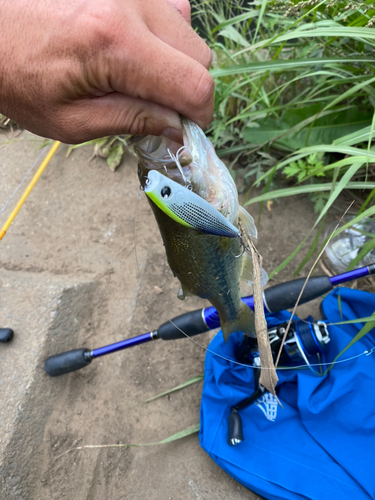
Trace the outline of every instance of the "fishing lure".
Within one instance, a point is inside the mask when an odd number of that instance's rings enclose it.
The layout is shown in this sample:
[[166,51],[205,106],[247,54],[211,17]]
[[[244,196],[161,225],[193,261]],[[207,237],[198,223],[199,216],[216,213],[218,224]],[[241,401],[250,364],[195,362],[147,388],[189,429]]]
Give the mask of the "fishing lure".
[[167,215],[177,222],[187,227],[195,229],[208,234],[227,237],[231,238],[240,237],[240,231],[209,203],[194,192],[161,174],[156,170],[151,170],[148,174],[145,185],[144,190],[147,196]]

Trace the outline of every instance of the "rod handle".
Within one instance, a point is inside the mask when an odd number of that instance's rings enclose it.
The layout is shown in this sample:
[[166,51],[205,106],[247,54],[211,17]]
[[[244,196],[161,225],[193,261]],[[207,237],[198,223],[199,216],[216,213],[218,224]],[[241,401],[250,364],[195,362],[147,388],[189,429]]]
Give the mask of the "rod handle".
[[[275,312],[293,308],[298,298],[306,279],[302,278],[291,281],[275,285],[263,291],[267,309],[270,312]],[[310,277],[306,285],[299,304],[303,304],[321,296],[322,295],[331,291],[333,287],[328,276],[317,276],[313,277]]]
[[14,333],[12,329],[8,328],[0,328],[0,342],[2,343],[6,343],[11,341],[14,335]]
[[91,363],[92,359],[90,350],[86,348],[80,348],[51,356],[46,359],[44,368],[47,374],[53,377],[59,376],[65,374],[78,370],[85,367]]
[[208,331],[209,329],[203,317],[203,309],[198,309],[178,316],[162,324],[158,329],[158,337],[164,340],[172,340],[186,337],[184,333],[190,336],[198,335]]

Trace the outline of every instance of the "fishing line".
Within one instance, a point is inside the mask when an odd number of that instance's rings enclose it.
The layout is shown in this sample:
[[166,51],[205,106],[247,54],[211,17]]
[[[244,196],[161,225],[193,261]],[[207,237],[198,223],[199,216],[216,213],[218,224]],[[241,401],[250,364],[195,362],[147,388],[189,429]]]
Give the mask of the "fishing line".
[[167,148],[167,151],[171,159],[175,162],[178,169],[183,179],[185,186],[186,187],[190,190],[192,190],[192,186],[190,182],[187,179],[185,175],[182,167],[179,160],[179,156],[186,147],[187,146],[181,146],[183,147],[179,148],[175,155],[173,154],[169,148]]
[[48,143],[42,150],[34,162],[31,166],[27,171],[23,178],[9,198],[1,209],[0,211],[0,215],[3,213],[6,208],[26,179],[44,153],[48,147]]
[[[254,366],[238,362],[237,360],[234,360],[215,352],[199,343],[187,334],[181,329],[170,319],[169,321],[184,335],[190,340],[206,351],[222,359],[240,366],[247,367],[253,369],[258,369],[259,367]],[[345,363],[360,357],[364,355],[369,356],[375,352],[375,346],[370,350],[366,350],[363,352],[354,356],[341,360],[330,362],[325,362],[324,365],[329,366]],[[277,367],[277,370],[290,370],[313,367],[313,366],[320,367],[323,365],[319,363],[313,364],[314,363],[307,365],[299,365],[291,367]],[[263,367],[261,369],[272,370],[275,368]]]
[[134,232],[133,236],[134,246],[134,252],[136,264],[138,275],[140,274],[140,270],[137,256],[137,252],[136,233],[136,221],[138,206],[141,199],[142,191],[141,187],[138,192],[137,202],[136,203],[134,215]]

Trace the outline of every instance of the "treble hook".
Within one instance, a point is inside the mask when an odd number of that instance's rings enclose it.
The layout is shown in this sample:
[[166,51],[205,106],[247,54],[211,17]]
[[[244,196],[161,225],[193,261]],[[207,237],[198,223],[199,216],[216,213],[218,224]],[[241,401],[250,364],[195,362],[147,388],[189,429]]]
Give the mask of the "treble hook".
[[234,256],[234,258],[239,258],[243,256],[247,248],[240,234],[238,237],[239,238],[242,245],[242,251],[238,256]]
[[192,190],[192,186],[190,182],[188,182],[182,168],[178,158],[178,156],[183,149],[185,149],[185,146],[181,146],[183,147],[179,148],[175,155],[173,154],[169,148],[167,148],[167,151],[172,160],[174,160],[179,171],[183,179],[185,186],[186,187],[190,190]]

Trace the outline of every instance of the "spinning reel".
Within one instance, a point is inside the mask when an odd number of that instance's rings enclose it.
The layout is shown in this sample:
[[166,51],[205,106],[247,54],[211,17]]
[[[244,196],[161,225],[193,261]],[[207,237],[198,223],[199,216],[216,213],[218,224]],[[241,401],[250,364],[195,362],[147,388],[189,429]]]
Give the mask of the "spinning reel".
[[[323,321],[313,322],[313,318],[310,316],[305,320],[296,320],[292,321],[286,338],[282,347],[282,353],[280,359],[281,364],[285,364],[290,366],[304,364],[316,375],[322,375],[322,370],[320,373],[316,372],[312,365],[319,365],[321,370],[321,359],[325,346],[330,340],[329,333],[326,325]],[[228,422],[228,444],[233,447],[243,441],[242,425],[242,421],[238,411],[249,406],[262,396],[265,391],[264,387],[260,385],[259,381],[260,377],[260,359],[256,339],[248,337],[244,337],[235,352],[236,359],[242,363],[252,365],[254,368],[255,389],[252,395],[246,398],[233,407]],[[275,361],[281,345],[287,328],[288,321],[270,328],[268,331],[272,353]]]

